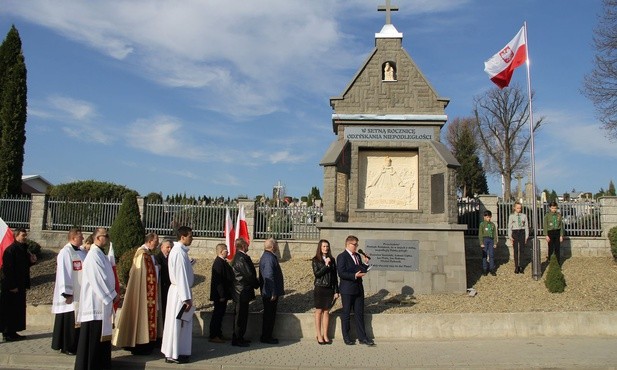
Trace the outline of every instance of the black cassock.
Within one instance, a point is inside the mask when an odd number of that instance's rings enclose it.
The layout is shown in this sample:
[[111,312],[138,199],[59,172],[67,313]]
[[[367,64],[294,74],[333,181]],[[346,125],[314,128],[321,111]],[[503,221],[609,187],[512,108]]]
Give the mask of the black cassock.
[[[30,289],[30,269],[31,263],[27,245],[21,243],[15,242],[7,247],[3,255],[3,261],[0,300],[0,331],[7,336],[26,329],[26,289]],[[9,291],[16,288],[19,290],[15,293]]]

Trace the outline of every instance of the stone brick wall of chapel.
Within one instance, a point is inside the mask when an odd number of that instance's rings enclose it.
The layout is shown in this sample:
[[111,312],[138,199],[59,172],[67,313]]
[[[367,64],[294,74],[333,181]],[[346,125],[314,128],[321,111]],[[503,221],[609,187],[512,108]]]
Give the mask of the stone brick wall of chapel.
[[[344,94],[344,99],[334,102],[334,111],[339,114],[369,113],[386,114],[444,114],[444,102],[439,99],[426,81],[409,55],[402,47],[400,39],[376,39],[377,47],[363,71],[359,73],[356,80],[352,82],[352,87]],[[382,64],[387,61],[395,61],[397,71],[397,81],[387,82],[382,81]]]

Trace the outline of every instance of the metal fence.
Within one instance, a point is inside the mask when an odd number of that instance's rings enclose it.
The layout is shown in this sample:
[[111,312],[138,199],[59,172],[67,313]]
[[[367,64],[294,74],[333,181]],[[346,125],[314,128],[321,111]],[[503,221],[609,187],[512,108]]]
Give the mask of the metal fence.
[[16,228],[29,228],[30,221],[31,199],[28,195],[18,195],[16,196],[10,196],[0,199],[0,216],[6,223],[9,227]]
[[[599,204],[592,202],[562,202],[558,204],[558,212],[563,216],[564,227],[566,236],[601,236],[601,213]],[[480,212],[480,202],[474,199],[466,201],[459,201],[458,206],[459,214],[458,223],[468,225],[465,235],[477,235],[478,231],[479,223],[483,220],[483,216]],[[498,236],[507,236],[507,224],[509,216],[512,212],[515,201],[499,201],[497,215],[492,214],[492,220],[498,224]],[[538,229],[536,235],[544,235],[543,226],[543,221],[545,214],[550,211],[547,203],[537,208],[537,221]],[[533,227],[532,214],[534,209],[529,205],[523,204],[522,212],[526,214],[530,223],[531,233]]]
[[70,201],[59,199],[48,199],[48,209],[46,223],[48,229],[53,230],[68,230],[72,227],[78,227],[85,231],[93,231],[98,227],[110,228],[120,208],[121,202],[116,200],[107,201],[103,200],[95,201]]
[[276,207],[270,206],[256,206],[255,213],[254,237],[258,239],[264,239],[272,237],[280,240],[285,239],[290,239],[307,240],[319,238],[319,231],[315,224],[323,220],[323,212],[321,207],[313,206],[280,206]]
[[[238,205],[196,205],[157,203],[145,203],[143,222],[147,232],[155,232],[161,235],[174,235],[177,228],[182,225],[191,227],[195,236],[205,237],[224,238],[225,209],[229,208],[232,220],[237,219]],[[322,207],[310,206],[278,206],[256,205],[254,219],[254,238],[259,239],[267,238],[309,240],[319,238],[319,231],[315,224],[323,219]],[[79,227],[86,231],[92,231],[98,227],[110,228],[121,206],[121,201],[84,201],[78,202],[49,198],[47,208],[46,228],[50,230],[67,230],[72,227]],[[598,237],[602,235],[600,203],[588,202],[561,202],[558,211],[563,215],[566,236],[579,236]],[[0,198],[0,217],[12,228],[20,227],[29,228],[31,205],[31,199],[26,195]],[[479,224],[482,220],[480,202],[474,198],[458,202],[458,223],[467,225],[466,235],[477,235]],[[507,236],[507,221],[515,202],[499,201],[497,207],[497,214],[493,214],[493,219],[498,225],[498,235]],[[537,235],[543,235],[543,217],[549,210],[548,203],[537,208],[538,226]],[[531,206],[523,204],[523,210],[531,222],[532,212]]]
[[147,232],[154,232],[160,235],[167,236],[175,235],[176,230],[180,226],[187,226],[192,228],[194,236],[207,237],[224,238],[225,210],[229,208],[232,220],[236,220],[238,209],[237,205],[190,205],[159,203],[146,203],[144,211],[144,225]]

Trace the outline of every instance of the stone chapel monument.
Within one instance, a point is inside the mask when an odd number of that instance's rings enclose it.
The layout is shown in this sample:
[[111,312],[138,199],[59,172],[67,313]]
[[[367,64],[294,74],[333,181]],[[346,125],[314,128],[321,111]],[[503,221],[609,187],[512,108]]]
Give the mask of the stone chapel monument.
[[449,100],[439,96],[402,45],[403,36],[391,22],[391,11],[399,9],[387,4],[378,8],[386,11],[386,23],[379,33],[375,34],[375,47],[341,95],[330,99],[332,110],[332,127],[336,137],[319,164],[324,167],[324,219],[319,225],[321,238],[330,240],[335,254],[342,252],[345,238],[352,233],[360,239],[360,248],[370,255],[372,267],[364,279],[365,290],[371,294],[384,289],[391,293],[423,293],[466,292],[466,277],[464,235],[465,226],[456,224],[458,215],[455,182],[455,176],[459,163],[440,140],[440,132],[447,120],[445,110]]

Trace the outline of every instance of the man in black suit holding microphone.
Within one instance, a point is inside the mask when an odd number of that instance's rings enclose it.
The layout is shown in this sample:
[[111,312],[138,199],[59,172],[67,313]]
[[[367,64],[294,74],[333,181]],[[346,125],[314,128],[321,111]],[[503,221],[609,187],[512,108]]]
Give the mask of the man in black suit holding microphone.
[[[356,324],[356,330],[359,341],[359,343],[371,346],[375,345],[374,341],[368,338],[366,334],[364,320],[364,291],[362,277],[366,275],[367,271],[367,266],[361,261],[360,256],[357,252],[358,248],[358,238],[352,235],[346,238],[345,245],[345,250],[337,256],[336,264],[340,281],[339,287],[343,308],[343,312],[341,317],[342,335],[345,344],[350,345],[356,344],[349,338],[350,324],[350,315],[353,307]],[[368,262],[368,256],[364,255],[365,262]]]

